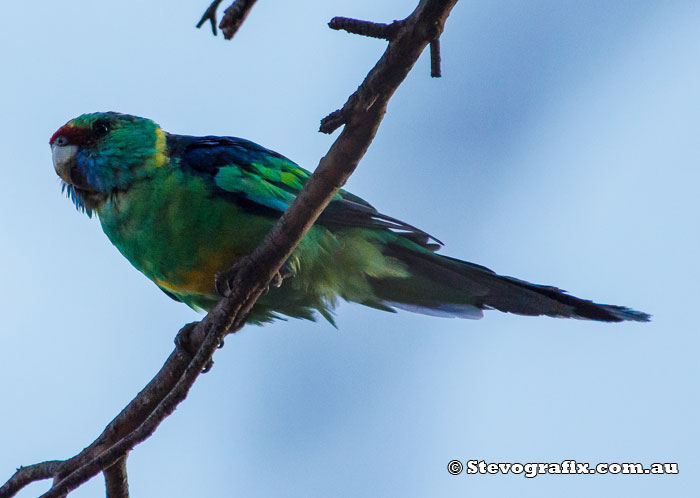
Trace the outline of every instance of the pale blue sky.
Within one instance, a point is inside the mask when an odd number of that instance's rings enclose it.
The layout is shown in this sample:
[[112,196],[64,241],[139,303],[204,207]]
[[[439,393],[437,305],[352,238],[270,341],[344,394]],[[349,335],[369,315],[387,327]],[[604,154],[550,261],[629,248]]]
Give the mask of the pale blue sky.
[[[338,308],[338,331],[326,324],[291,321],[244,329],[215,354],[216,367],[198,382],[187,401],[128,460],[133,496],[544,497],[693,496],[699,485],[697,380],[699,248],[700,6],[697,2],[490,2],[462,1],[455,8],[442,38],[444,79],[432,80],[424,56],[393,99],[378,136],[348,187],[385,212],[429,231],[447,243],[444,252],[523,279],[560,286],[582,297],[633,307],[654,314],[653,323],[604,324],[488,313],[482,321],[447,320],[405,313],[388,314],[345,303]],[[238,135],[271,147],[312,170],[334,139],[316,132],[319,119],[343,103],[384,49],[384,43],[330,31],[325,23],[336,14],[389,22],[410,12],[416,0],[332,2],[260,0],[233,43],[193,28],[209,1],[38,2],[8,2],[0,22],[3,174],[0,307],[3,359],[0,364],[0,480],[6,480],[18,465],[71,456],[85,446],[162,365],[178,327],[199,315],[168,298],[123,259],[102,233],[98,222],[79,214],[61,194],[46,142],[57,127],[84,111],[113,110],[151,117],[172,133]],[[445,466],[452,458],[494,461],[679,462],[679,476],[449,476]],[[73,494],[78,498],[104,494],[100,478]],[[39,495],[47,481],[28,488],[21,496]]]

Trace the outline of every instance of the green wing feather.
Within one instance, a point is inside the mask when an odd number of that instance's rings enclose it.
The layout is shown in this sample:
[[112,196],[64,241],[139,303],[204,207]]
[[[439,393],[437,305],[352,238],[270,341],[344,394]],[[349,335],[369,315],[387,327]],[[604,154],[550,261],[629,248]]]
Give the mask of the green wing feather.
[[[285,157],[250,141],[232,137],[193,137],[169,135],[174,151],[181,151],[185,164],[194,170],[212,178],[220,193],[253,203],[257,207],[269,208],[280,213],[288,208],[312,174]],[[318,224],[330,227],[381,228],[395,231],[427,248],[434,250],[442,244],[439,240],[420,229],[379,212],[369,202],[341,188],[318,220]]]

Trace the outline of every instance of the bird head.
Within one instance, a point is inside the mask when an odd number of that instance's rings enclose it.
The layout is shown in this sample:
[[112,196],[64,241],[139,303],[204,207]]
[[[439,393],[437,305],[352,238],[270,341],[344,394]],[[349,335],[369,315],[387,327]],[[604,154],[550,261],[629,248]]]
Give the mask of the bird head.
[[90,215],[93,210],[98,209],[111,195],[127,189],[133,182],[153,176],[154,169],[163,165],[165,161],[166,135],[157,124],[148,119],[112,112],[98,113],[84,114],[70,121],[56,131],[50,140],[54,169],[63,182],[63,187],[79,209],[83,209]]

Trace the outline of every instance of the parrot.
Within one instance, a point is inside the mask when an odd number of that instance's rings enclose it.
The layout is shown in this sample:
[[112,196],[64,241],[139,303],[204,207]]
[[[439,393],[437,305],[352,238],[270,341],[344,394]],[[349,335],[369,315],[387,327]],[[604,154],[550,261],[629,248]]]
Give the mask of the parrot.
[[[63,189],[78,210],[97,217],[105,234],[121,254],[169,297],[200,311],[210,310],[221,298],[214,279],[256,248],[310,178],[311,173],[284,156],[251,141],[229,136],[188,136],[168,133],[150,119],[114,112],[99,112],[80,115],[59,128],[49,140],[53,165]],[[585,319],[605,322],[650,321],[649,314],[621,306],[602,304],[572,296],[557,287],[535,284],[497,273],[485,267],[436,253],[443,244],[427,232],[380,212],[363,199],[341,188],[305,235],[284,265],[282,279],[259,298],[246,319],[246,323],[260,324],[287,317],[315,320],[320,315],[335,326],[334,311],[340,299],[389,312],[403,310],[435,316],[480,319],[486,309],[521,315]]]

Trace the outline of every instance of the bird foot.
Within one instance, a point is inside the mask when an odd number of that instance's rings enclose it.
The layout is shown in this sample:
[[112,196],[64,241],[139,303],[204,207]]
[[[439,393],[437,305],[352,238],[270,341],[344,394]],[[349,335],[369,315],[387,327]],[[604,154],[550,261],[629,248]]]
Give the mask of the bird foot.
[[[186,359],[186,360],[191,361],[197,353],[197,349],[192,345],[191,334],[194,329],[200,322],[193,322],[188,324],[187,324],[179,331],[174,340],[178,353]],[[214,363],[212,358],[205,365],[202,370],[202,373],[208,373],[212,368]],[[218,347],[221,348],[224,344],[222,339]]]
[[236,275],[246,259],[245,257],[235,263],[232,267],[215,275],[215,288],[217,293],[221,296],[226,296],[231,293],[233,289],[232,285]]
[[[240,267],[244,263],[244,259],[237,262],[231,269],[216,274],[215,279],[215,287],[218,294],[224,297],[233,291],[233,282]],[[277,288],[281,287],[284,280],[292,276],[293,272],[286,262],[273,277],[269,284],[266,288],[265,292],[269,292],[270,286]]]

